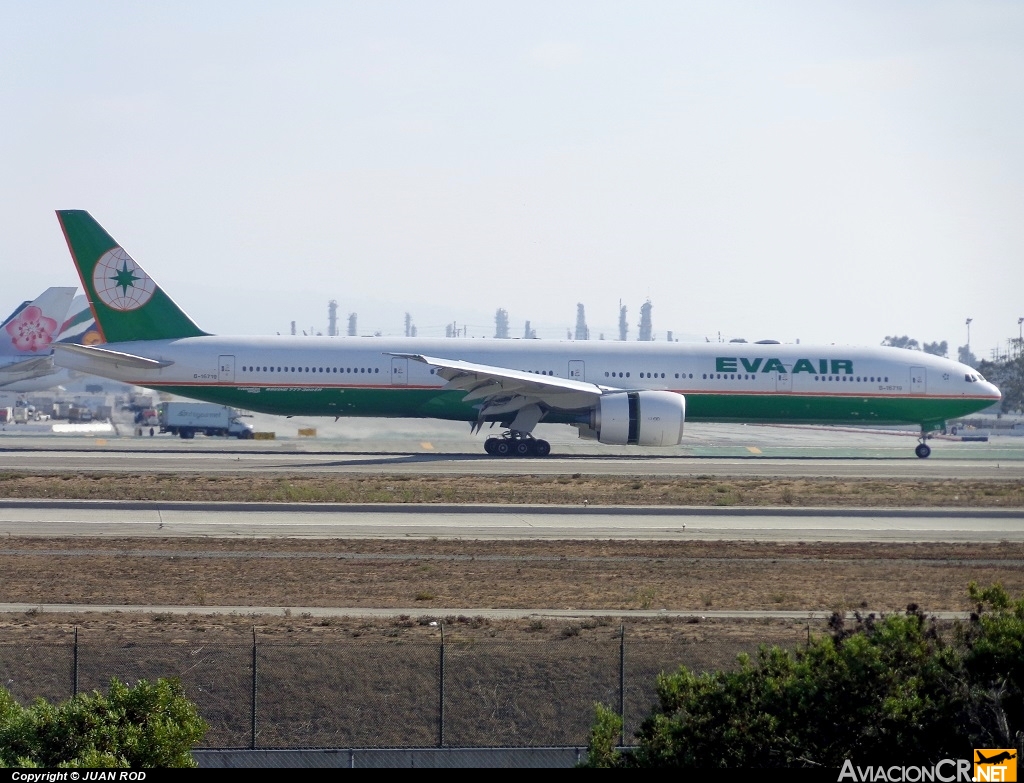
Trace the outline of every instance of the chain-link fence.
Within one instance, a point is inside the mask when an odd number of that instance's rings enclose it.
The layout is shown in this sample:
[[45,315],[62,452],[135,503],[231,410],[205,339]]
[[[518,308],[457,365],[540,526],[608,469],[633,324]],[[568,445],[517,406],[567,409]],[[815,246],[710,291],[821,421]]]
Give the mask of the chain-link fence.
[[21,704],[39,697],[60,702],[77,692],[106,689],[112,677],[131,684],[143,678],[178,677],[210,727],[203,744],[209,748],[460,748],[578,746],[586,744],[598,701],[624,715],[624,739],[628,743],[656,701],[656,675],[683,666],[698,671],[731,667],[740,653],[755,653],[759,640],[793,648],[807,642],[807,629],[796,625],[774,629],[771,638],[737,640],[729,637],[674,641],[633,639],[625,632],[599,640],[567,636],[542,641],[468,640],[411,641],[350,638],[300,643],[261,640],[254,634],[251,644],[202,643],[193,639],[174,644],[132,643],[109,644],[77,639],[71,643],[0,644],[0,681]]

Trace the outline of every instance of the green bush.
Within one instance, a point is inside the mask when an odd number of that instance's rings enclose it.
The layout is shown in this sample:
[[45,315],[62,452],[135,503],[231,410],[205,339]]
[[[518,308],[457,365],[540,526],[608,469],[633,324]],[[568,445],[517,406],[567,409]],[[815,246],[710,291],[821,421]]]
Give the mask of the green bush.
[[107,695],[97,692],[78,695],[59,705],[52,705],[39,698],[30,707],[21,707],[6,690],[0,689],[0,767],[119,767],[140,768],[197,766],[190,750],[205,736],[207,726],[193,703],[186,699],[179,681],[175,679],[159,679],[154,684],[141,679],[134,688],[113,679]]
[[1013,602],[999,585],[983,590],[972,584],[969,592],[978,609],[968,621],[955,624],[951,632],[940,635],[935,622],[912,605],[901,615],[859,617],[850,628],[839,615],[833,615],[828,633],[812,639],[806,649],[793,651],[763,646],[753,659],[742,655],[738,671],[697,674],[685,668],[657,679],[658,705],[641,726],[635,748],[620,752],[616,747],[615,713],[601,706],[591,737],[588,767],[648,767],[671,766],[737,768],[815,766],[839,768],[845,759],[868,758],[873,766],[971,757],[975,747],[1015,747],[1024,728],[1024,599]]

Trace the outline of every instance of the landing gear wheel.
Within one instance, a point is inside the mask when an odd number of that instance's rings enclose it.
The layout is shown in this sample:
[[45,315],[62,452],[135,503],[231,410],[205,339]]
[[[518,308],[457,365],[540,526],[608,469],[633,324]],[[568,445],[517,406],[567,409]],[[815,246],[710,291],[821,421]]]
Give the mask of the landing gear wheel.
[[916,447],[915,452],[916,456],[923,459],[929,457],[931,450],[929,446],[925,443],[921,443]]
[[499,457],[511,456],[522,457],[545,457],[549,455],[551,450],[550,444],[544,440],[537,439],[528,433],[508,432],[499,437],[490,437],[485,440],[484,449],[488,455]]

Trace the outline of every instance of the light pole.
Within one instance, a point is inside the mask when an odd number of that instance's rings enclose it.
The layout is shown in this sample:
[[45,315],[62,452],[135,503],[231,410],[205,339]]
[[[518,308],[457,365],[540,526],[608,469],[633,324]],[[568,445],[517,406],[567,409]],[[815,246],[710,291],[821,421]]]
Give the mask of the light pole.
[[1019,357],[1024,350],[1024,326],[1021,325],[1024,324],[1024,317],[1019,317],[1018,320],[1019,334],[1017,348],[1017,353]]
[[973,319],[969,317],[966,319],[967,335],[967,340],[966,349],[967,353],[966,358],[969,364],[971,355],[970,348],[970,325]]

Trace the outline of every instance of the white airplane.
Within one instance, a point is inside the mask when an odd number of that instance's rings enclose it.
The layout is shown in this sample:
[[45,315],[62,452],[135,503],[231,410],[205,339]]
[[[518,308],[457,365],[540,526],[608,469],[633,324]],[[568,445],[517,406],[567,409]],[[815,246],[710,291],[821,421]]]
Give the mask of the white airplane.
[[65,322],[76,288],[72,287],[51,287],[33,301],[22,303],[0,326],[0,391],[20,392],[53,387],[59,382],[54,379],[60,370],[53,364],[53,347]]
[[850,424],[916,424],[922,429],[917,456],[931,454],[925,439],[952,419],[986,408],[1001,399],[1000,391],[967,365],[919,352],[885,347],[857,348],[769,344],[694,344],[638,342],[370,338],[224,337],[204,333],[87,212],[75,210],[57,213],[105,345],[57,345],[57,361],[64,367],[179,395],[277,415],[416,417],[468,421],[476,432],[486,423],[498,423],[509,431],[485,441],[485,451],[495,455],[546,456],[551,446],[531,434],[539,421],[576,425],[581,436],[616,445],[673,446],[681,442],[684,420],[711,422]]

